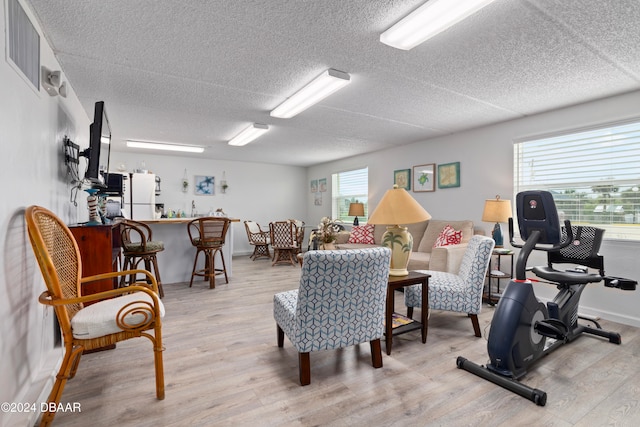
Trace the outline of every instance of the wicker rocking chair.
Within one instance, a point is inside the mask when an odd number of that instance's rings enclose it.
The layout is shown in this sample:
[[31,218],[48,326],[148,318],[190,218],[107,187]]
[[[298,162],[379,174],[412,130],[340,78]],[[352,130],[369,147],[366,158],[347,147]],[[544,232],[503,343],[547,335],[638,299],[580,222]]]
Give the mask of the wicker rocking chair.
[[[146,270],[136,270],[108,273],[81,278],[82,264],[78,247],[74,238],[67,226],[53,213],[42,207],[32,206],[26,209],[25,217],[30,240],[47,288],[39,297],[39,302],[53,307],[62,331],[65,351],[62,363],[49,396],[47,408],[58,406],[67,380],[75,376],[83,351],[109,346],[121,341],[144,336],[152,342],[156,377],[156,395],[159,400],[165,399],[163,369],[161,319],[164,315],[164,307],[158,296],[158,287],[154,276]],[[98,280],[113,279],[132,274],[143,274],[150,283],[142,282],[134,283],[129,286],[88,295],[82,295],[82,284]],[[50,425],[56,412],[43,412],[40,426]]]

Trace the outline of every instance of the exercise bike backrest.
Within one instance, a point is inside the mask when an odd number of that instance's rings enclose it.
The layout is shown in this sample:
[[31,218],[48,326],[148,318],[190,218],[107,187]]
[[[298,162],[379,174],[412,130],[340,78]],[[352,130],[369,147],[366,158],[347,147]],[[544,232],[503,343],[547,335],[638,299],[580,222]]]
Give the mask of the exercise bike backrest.
[[557,210],[552,195],[548,191],[532,190],[518,193],[516,197],[516,209],[520,234],[524,244],[515,243],[513,218],[509,218],[509,235],[511,245],[517,248],[521,248],[516,263],[516,280],[526,280],[526,266],[528,258],[533,250],[539,250],[549,252],[556,252],[570,244],[573,240],[573,231],[569,220],[564,221],[566,233],[562,233]]

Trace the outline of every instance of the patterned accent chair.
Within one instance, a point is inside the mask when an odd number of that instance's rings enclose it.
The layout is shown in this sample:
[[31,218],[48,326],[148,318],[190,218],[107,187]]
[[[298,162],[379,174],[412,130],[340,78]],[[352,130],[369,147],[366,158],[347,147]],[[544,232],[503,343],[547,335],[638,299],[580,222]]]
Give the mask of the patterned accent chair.
[[[429,309],[467,313],[471,319],[476,337],[481,337],[481,333],[477,315],[481,312],[482,304],[482,296],[485,278],[495,243],[493,239],[484,236],[476,235],[470,239],[457,274],[437,271],[425,270],[419,271],[431,275],[429,282]],[[413,308],[421,306],[421,287],[417,285],[405,287],[404,294],[408,317],[412,318]]]
[[299,354],[299,374],[301,385],[308,385],[310,381],[310,351],[342,348],[370,341],[373,367],[378,368],[382,367],[382,357],[380,339],[383,335],[386,294],[391,253],[388,248],[379,247],[368,249],[346,250],[312,251],[304,253],[299,290],[295,290],[279,293],[274,296],[274,315],[277,325],[277,341],[279,347],[283,347],[285,333]]

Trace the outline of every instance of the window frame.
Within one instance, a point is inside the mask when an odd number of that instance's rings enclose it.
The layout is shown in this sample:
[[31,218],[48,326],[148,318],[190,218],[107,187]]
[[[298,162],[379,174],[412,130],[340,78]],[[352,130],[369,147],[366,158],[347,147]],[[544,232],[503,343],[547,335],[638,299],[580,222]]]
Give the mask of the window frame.
[[519,192],[533,189],[550,191],[554,198],[561,220],[568,219],[575,225],[588,225],[606,229],[605,238],[609,240],[640,241],[640,117],[627,120],[605,123],[599,125],[528,137],[514,141],[513,164],[514,169],[513,180],[514,197]]
[[[364,204],[364,216],[359,218],[359,222],[362,224],[366,223],[366,218],[368,218],[368,192],[369,188],[368,175],[368,166],[332,173],[331,177],[332,181],[331,194],[331,217],[335,220],[347,223],[353,223],[355,217],[348,215],[349,203],[354,202],[359,202]],[[340,181],[340,177],[347,179],[349,174],[353,174],[355,178],[360,179],[360,181],[355,183],[348,182],[344,183],[351,186],[360,186],[364,185],[366,192],[362,192],[362,187],[358,188],[349,188],[343,193],[340,192],[341,186]],[[362,176],[358,177],[358,171]]]

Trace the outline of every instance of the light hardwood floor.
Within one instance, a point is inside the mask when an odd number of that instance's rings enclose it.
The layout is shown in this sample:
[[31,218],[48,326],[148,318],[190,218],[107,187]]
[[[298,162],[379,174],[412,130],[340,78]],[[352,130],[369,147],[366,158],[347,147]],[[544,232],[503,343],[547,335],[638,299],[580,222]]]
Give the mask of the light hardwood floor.
[[[267,259],[252,261],[244,256],[234,258],[234,275],[229,284],[219,284],[212,291],[205,282],[195,282],[192,289],[186,284],[166,284],[164,302],[167,313],[163,323],[166,396],[164,401],[156,401],[151,344],[143,338],[118,344],[117,349],[83,356],[75,378],[68,382],[61,401],[80,402],[82,413],[58,413],[53,425],[66,426],[300,426],[331,425],[377,426],[386,425],[411,426],[640,426],[640,329],[604,321],[602,327],[621,333],[623,343],[619,346],[597,338],[585,336],[545,358],[527,375],[524,383],[548,392],[547,406],[541,407],[456,367],[455,361],[458,354],[483,365],[487,361],[486,338],[494,309],[486,304],[480,316],[483,338],[475,338],[470,320],[466,316],[436,311],[431,314],[427,344],[421,344],[419,330],[394,338],[392,355],[387,356],[383,349],[383,369],[373,369],[368,344],[311,354],[311,384],[303,388],[298,384],[298,356],[287,338],[283,350],[276,346],[276,328],[272,313],[272,297],[276,292],[297,288],[300,268],[284,265],[272,267]],[[397,309],[403,307],[400,297],[396,299]]]

